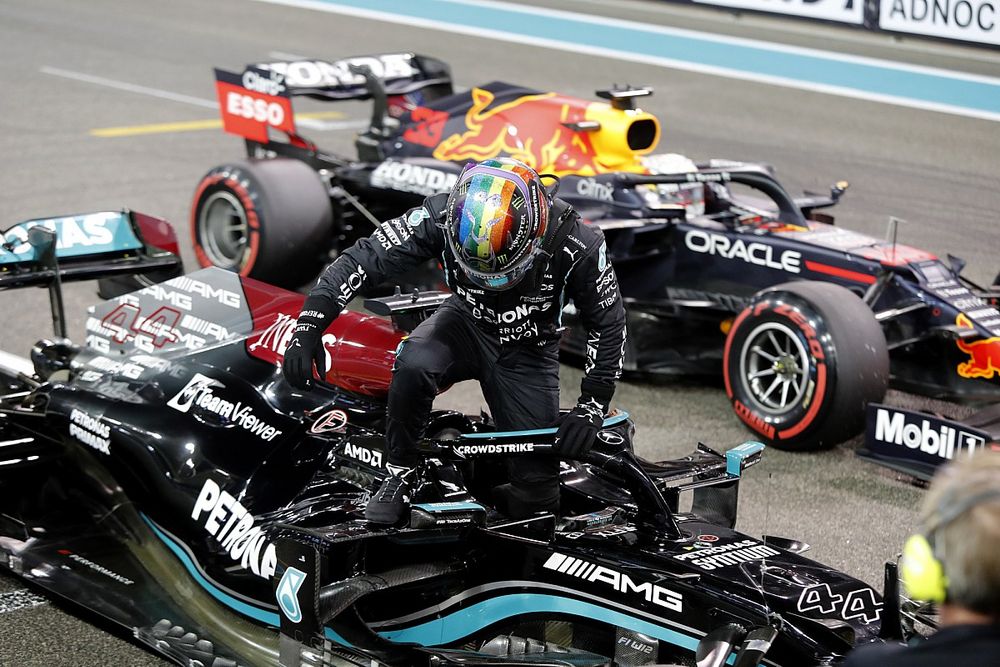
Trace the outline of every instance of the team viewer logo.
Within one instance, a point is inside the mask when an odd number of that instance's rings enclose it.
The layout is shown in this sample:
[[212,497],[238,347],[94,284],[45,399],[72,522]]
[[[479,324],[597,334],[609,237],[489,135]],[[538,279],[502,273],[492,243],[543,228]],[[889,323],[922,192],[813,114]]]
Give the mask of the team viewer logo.
[[189,381],[187,385],[175,396],[167,402],[167,405],[181,412],[188,412],[197,398],[205,394],[210,393],[212,388],[223,388],[225,385],[221,382],[201,374],[197,372]]

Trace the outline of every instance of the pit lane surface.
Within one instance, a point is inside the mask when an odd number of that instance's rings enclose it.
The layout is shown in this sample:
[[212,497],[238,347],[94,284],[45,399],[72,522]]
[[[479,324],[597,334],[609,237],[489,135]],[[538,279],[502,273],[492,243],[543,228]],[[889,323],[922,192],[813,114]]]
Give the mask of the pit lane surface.
[[[997,271],[1000,152],[1000,125],[993,122],[565,52],[249,1],[144,3],[7,0],[0,5],[0,51],[6,60],[0,74],[0,225],[34,217],[128,207],[172,220],[179,233],[188,267],[193,265],[187,233],[188,206],[196,182],[213,165],[242,156],[242,141],[209,127],[215,119],[212,66],[233,68],[280,53],[333,59],[349,55],[408,49],[450,61],[459,88],[496,79],[587,97],[615,82],[653,85],[658,93],[644,106],[662,119],[664,132],[659,150],[685,153],[695,158],[724,157],[771,162],[790,191],[824,190],[837,179],[848,179],[853,186],[835,212],[841,225],[880,236],[890,214],[910,221],[900,229],[901,241],[945,255],[947,251],[969,260],[968,276],[987,283]],[[740,528],[751,535],[766,533],[799,538],[813,545],[812,557],[880,586],[882,561],[895,555],[911,527],[921,492],[854,457],[855,441],[821,454],[791,455],[771,449],[743,483]],[[615,16],[646,22],[767,39],[996,76],[1000,66],[996,53],[939,45],[934,48],[831,28],[638,2],[615,2]],[[163,661],[47,603],[26,596],[20,581],[0,575],[0,665],[160,665]],[[684,455],[700,441],[724,450],[749,437],[730,411],[720,388],[683,383],[663,385],[623,383],[614,402],[636,418],[638,451],[654,460]],[[51,333],[44,291],[32,290],[1,295],[0,349],[26,355],[32,342]],[[300,112],[343,112],[343,117],[319,119],[303,131],[325,148],[350,153],[352,132],[342,126],[368,117],[367,105],[296,104]],[[71,338],[82,340],[83,308],[95,300],[90,284],[66,288]],[[478,393],[463,389],[443,396],[439,403],[476,412],[482,404]],[[603,4],[549,0],[547,7],[612,14]],[[580,372],[564,368],[562,404],[575,401]],[[914,399],[894,393],[890,400],[908,403]]]

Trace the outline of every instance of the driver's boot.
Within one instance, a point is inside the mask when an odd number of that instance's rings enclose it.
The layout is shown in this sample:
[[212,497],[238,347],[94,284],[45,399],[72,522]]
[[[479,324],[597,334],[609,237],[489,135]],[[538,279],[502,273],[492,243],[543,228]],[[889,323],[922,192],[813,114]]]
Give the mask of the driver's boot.
[[382,483],[380,487],[371,498],[365,510],[365,517],[367,521],[378,524],[389,525],[395,525],[403,519],[409,509],[411,492],[410,483],[415,476],[416,468],[403,467],[387,464],[387,469],[390,474]]

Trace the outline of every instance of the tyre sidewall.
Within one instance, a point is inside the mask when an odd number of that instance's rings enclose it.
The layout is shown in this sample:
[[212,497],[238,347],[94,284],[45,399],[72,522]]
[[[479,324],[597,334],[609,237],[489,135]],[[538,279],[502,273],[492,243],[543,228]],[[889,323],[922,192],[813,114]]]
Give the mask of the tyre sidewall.
[[[836,351],[826,334],[828,329],[820,314],[805,300],[787,292],[769,292],[763,294],[738,316],[727,339],[724,356],[726,392],[737,415],[753,431],[772,443],[801,439],[809,434],[828,412],[836,391]],[[768,323],[779,323],[792,332],[808,353],[808,366],[806,374],[806,387],[801,401],[789,410],[777,415],[763,412],[752,399],[752,392],[741,372],[740,363],[746,345],[759,326]]]
[[260,187],[249,172],[232,165],[214,168],[202,180],[196,190],[191,216],[192,241],[197,262],[201,267],[210,267],[215,265],[204,250],[200,236],[201,228],[199,219],[203,203],[214,194],[225,191],[235,196],[242,208],[247,224],[247,241],[248,249],[244,254],[242,260],[234,269],[242,276],[250,276],[254,270],[259,255],[261,244],[261,218],[259,211]]
[[193,204],[191,222],[195,252],[200,265],[212,265],[210,256],[201,244],[199,218],[205,201],[215,193],[226,191],[236,199],[245,216],[247,227],[247,244],[240,265],[226,267],[245,276],[293,289],[314,278],[327,260],[333,231],[332,209],[326,187],[312,167],[301,161],[288,158],[275,158],[232,163],[219,166],[209,172],[197,188]]

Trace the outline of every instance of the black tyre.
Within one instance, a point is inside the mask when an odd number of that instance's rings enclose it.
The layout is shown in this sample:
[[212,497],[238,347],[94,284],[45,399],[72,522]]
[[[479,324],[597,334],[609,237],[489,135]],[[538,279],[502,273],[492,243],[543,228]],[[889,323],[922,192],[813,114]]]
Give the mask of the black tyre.
[[323,265],[332,235],[332,210],[327,190],[317,174],[310,166],[298,160],[277,158],[266,160],[247,160],[219,166],[208,172],[196,189],[190,221],[196,258],[201,267],[216,266],[283,287],[294,288],[315,277]]
[[726,391],[738,416],[765,441],[783,450],[811,450],[828,448],[857,434],[863,428],[866,404],[883,399],[889,381],[889,358],[883,333],[867,305],[849,290],[831,283],[795,282],[776,286],[757,294],[747,308],[735,320],[727,338],[724,355],[724,375]]

